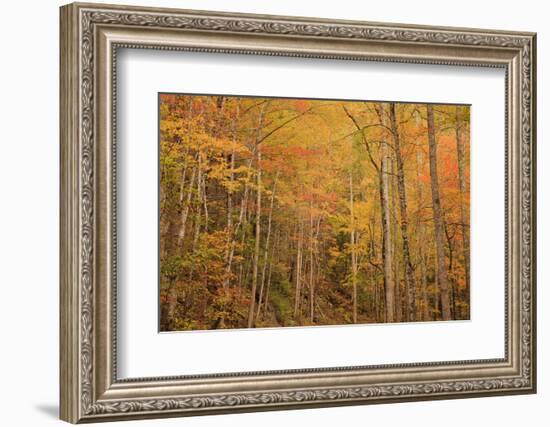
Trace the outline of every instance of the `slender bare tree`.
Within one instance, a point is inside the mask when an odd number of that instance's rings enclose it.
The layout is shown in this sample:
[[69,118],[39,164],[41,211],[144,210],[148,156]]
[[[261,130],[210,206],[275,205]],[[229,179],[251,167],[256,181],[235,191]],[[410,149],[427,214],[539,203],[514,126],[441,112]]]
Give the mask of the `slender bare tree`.
[[439,183],[437,163],[437,144],[433,108],[432,104],[427,104],[428,139],[429,145],[429,154],[433,215],[436,252],[436,265],[441,303],[441,315],[443,320],[450,320],[451,318],[449,293],[448,288],[448,281],[447,268],[445,260],[444,237],[444,228],[443,215],[439,190]]

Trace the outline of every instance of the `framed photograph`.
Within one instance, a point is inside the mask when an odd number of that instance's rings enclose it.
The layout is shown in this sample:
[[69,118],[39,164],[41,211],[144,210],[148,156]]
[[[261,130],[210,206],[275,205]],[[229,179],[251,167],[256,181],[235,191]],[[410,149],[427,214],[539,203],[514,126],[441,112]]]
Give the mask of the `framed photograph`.
[[535,123],[536,37],[530,33],[86,4],[73,4],[61,7],[61,289],[61,418],[72,423],[221,413],[529,393],[536,392]]

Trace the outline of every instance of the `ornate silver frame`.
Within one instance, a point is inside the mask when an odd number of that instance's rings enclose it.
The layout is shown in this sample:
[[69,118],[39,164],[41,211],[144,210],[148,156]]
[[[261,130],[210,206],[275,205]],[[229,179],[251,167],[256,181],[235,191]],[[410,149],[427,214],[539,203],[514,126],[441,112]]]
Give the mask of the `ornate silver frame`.
[[[61,418],[72,423],[297,408],[528,393],[536,391],[535,286],[536,211],[535,200],[535,34],[527,33],[298,18],[90,4],[73,4],[61,7],[61,34],[60,133],[61,137],[60,344]],[[114,159],[116,83],[116,51],[121,47],[365,60],[501,67],[506,70],[506,188],[506,338],[504,359],[264,372],[184,377],[119,380],[116,373],[116,258]]]

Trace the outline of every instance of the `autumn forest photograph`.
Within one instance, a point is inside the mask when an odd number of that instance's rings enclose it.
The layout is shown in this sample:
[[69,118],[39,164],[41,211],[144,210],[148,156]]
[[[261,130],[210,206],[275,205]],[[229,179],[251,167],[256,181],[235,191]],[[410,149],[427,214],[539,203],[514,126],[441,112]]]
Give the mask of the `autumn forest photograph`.
[[462,105],[360,100],[309,99],[159,93],[159,331],[176,331],[313,326],[405,322],[468,320],[470,315],[470,105]]

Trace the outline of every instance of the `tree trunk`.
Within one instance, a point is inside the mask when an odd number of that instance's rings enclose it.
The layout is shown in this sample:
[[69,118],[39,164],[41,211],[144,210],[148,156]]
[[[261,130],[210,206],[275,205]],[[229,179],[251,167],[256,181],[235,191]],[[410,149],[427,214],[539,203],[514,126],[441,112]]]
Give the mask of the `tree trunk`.
[[313,220],[312,203],[310,200],[310,222],[309,251],[309,258],[310,262],[309,269],[309,304],[310,302],[309,312],[310,322],[313,323],[314,317],[314,254],[313,245],[314,241]]
[[167,302],[163,303],[161,309],[161,317],[160,322],[162,331],[166,331],[171,330],[172,323],[174,316],[177,300],[177,295],[175,287],[175,279],[170,278],[167,293]]
[[202,207],[201,208],[202,180],[202,154],[199,150],[198,156],[197,177],[197,203],[195,221],[195,232],[193,242],[193,250],[195,250],[198,241],[200,230],[201,217],[201,213]]
[[[452,276],[449,280],[450,294],[450,304],[451,318],[455,321],[457,317],[456,306],[456,282]],[[454,269],[454,256],[453,239],[449,233],[448,228],[444,223],[444,227],[447,243],[449,250],[449,256],[448,271],[453,273]]]
[[[181,247],[185,236],[185,230],[193,188],[196,169],[194,166],[193,169],[192,178],[189,185],[189,189],[187,193],[187,199],[184,204],[185,192],[185,185],[189,161],[190,141],[190,137],[189,137],[184,155],[185,159],[180,182],[179,203],[181,208],[180,223],[180,228],[178,234],[177,242],[178,250],[181,251]],[[191,125],[192,111],[193,109],[191,100],[188,103],[187,119],[189,123],[187,127],[188,134],[191,134]]]
[[[197,203],[195,209],[196,209],[195,216],[195,227],[192,246],[192,251],[194,252],[197,246],[200,237],[201,221],[202,201],[201,197],[202,193],[202,153],[200,147],[197,156],[198,160],[197,167],[196,201]],[[192,281],[194,270],[194,265],[191,265],[188,277]]]
[[253,263],[253,272],[251,293],[251,297],[248,316],[248,328],[252,327],[254,322],[255,306],[256,294],[258,275],[258,267],[260,247],[261,231],[261,212],[262,192],[261,188],[262,184],[261,153],[261,146],[260,142],[261,138],[261,129],[263,125],[263,117],[265,106],[263,103],[259,116],[257,136],[255,149],[257,178],[256,185],[257,186],[256,193],[255,244]]
[[405,183],[405,178],[401,146],[400,136],[396,118],[395,107],[395,103],[390,103],[390,121],[392,132],[394,139],[395,151],[397,167],[397,174],[399,201],[401,224],[401,232],[403,251],[403,260],[405,271],[405,281],[407,292],[407,317],[408,321],[416,321],[416,281],[411,259],[410,250],[408,228],[408,222],[407,201]]
[[402,313],[403,314],[401,281],[400,260],[398,253],[398,232],[397,209],[397,187],[395,169],[395,163],[390,156],[390,189],[390,213],[392,244],[391,248],[393,265],[395,289],[394,305],[395,309],[395,322],[401,322],[403,319]]
[[227,226],[226,224],[227,234],[226,247],[224,261],[225,259],[225,274],[223,284],[224,290],[228,287],[231,274],[231,266],[235,243],[235,237],[233,227],[233,193],[232,195],[234,181],[235,153],[236,134],[234,128],[232,143],[232,150],[229,161],[230,174],[229,178],[230,182],[230,188],[227,192]]
[[184,205],[182,209],[180,221],[180,227],[178,235],[178,247],[182,248],[181,247],[184,242],[186,231],[186,226],[192,198],[193,192],[193,188],[196,175],[197,168],[195,166],[191,175],[189,186],[189,189],[187,193],[187,197]]
[[462,245],[462,253],[465,275],[465,295],[468,308],[470,298],[469,294],[470,286],[470,252],[469,248],[470,244],[469,233],[469,220],[466,207],[466,197],[467,193],[465,177],[465,173],[464,144],[461,135],[460,111],[458,105],[456,108],[456,127],[455,131],[457,152],[458,170],[460,197],[460,213],[461,223]]
[[295,276],[296,283],[295,292],[294,319],[298,316],[299,312],[301,295],[301,278],[302,256],[302,252],[303,230],[303,222],[300,218],[299,232],[298,230],[297,253],[296,258]]
[[[315,319],[315,284],[319,281],[321,276],[321,272],[319,256],[320,252],[319,245],[319,236],[320,232],[321,216],[319,216],[317,220],[315,237],[312,239],[313,241],[311,249],[311,256],[310,260],[311,264],[310,266],[312,270],[315,268],[316,270],[316,274],[312,272],[311,278],[310,299],[310,314],[311,322],[313,323]],[[314,256],[316,261],[314,266]],[[313,234],[313,228],[312,231]]]
[[[429,318],[429,308],[427,286],[427,278],[426,263],[424,254],[421,251],[419,255],[420,259],[420,266],[421,286],[422,308],[422,320],[427,321]],[[420,240],[419,245],[421,245],[424,243]]]
[[274,181],[270,202],[270,208],[268,218],[268,225],[265,245],[264,254],[260,287],[260,291],[259,295],[258,306],[256,316],[256,320],[258,320],[260,313],[262,302],[266,273],[269,250],[271,232],[272,224],[272,218],[274,203],[275,194],[278,176],[278,171]]
[[270,294],[271,282],[273,266],[273,259],[275,255],[276,248],[277,248],[280,237],[280,231],[278,231],[275,236],[275,240],[272,246],[272,255],[269,260],[269,267],[267,281],[266,291],[266,295],[264,301],[264,308],[263,312],[265,317],[268,312],[269,298]]
[[352,278],[352,282],[353,298],[352,296],[353,323],[357,323],[357,273],[358,269],[357,260],[355,234],[354,202],[353,183],[353,176],[350,170],[349,181],[349,189],[350,211],[350,248],[351,256]]
[[382,141],[381,148],[381,154],[382,158],[381,171],[382,204],[381,208],[382,212],[383,246],[383,260],[384,268],[386,315],[386,322],[394,322],[395,304],[394,298],[395,294],[395,288],[393,266],[392,241],[390,202],[390,184],[389,165],[391,161],[389,157],[387,143]]
[[[429,304],[427,284],[428,283],[427,276],[427,267],[425,246],[426,244],[425,237],[426,239],[425,227],[422,216],[420,214],[417,221],[417,241],[418,255],[420,267],[421,296],[422,300],[422,320],[426,321],[429,320]],[[422,185],[420,179],[423,160],[421,152],[417,150],[416,157],[416,193],[418,202],[419,210],[423,203],[423,196]]]
[[202,182],[202,196],[203,200],[204,216],[204,232],[206,233],[208,232],[209,222],[209,218],[207,188],[206,184],[207,176],[206,171],[203,175]]
[[434,123],[433,106],[427,103],[428,138],[429,142],[429,149],[430,169],[434,227],[435,240],[436,246],[436,264],[441,302],[441,312],[443,320],[450,320],[451,316],[448,286],[447,267],[445,262],[444,233],[443,216],[439,191],[439,186],[437,166],[437,146]]

